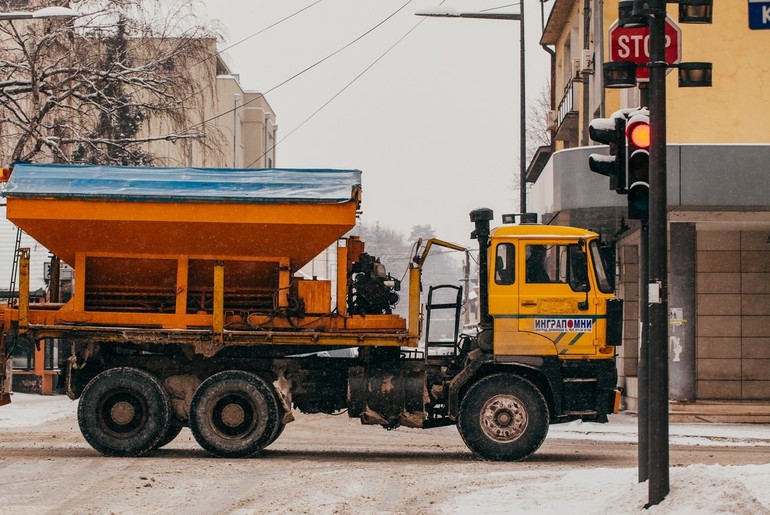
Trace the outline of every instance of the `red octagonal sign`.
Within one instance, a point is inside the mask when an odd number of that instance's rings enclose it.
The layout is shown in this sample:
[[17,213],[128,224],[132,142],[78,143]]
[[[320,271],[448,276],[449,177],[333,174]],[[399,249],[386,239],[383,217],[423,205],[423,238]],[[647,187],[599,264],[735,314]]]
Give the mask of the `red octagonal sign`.
[[[610,61],[628,61],[640,64],[649,64],[649,26],[631,27],[619,27],[617,19],[609,29],[609,47]],[[667,64],[675,64],[680,62],[681,56],[681,31],[677,24],[668,16],[666,16],[665,33],[665,60]],[[649,81],[649,67],[637,67],[637,80],[644,81]]]

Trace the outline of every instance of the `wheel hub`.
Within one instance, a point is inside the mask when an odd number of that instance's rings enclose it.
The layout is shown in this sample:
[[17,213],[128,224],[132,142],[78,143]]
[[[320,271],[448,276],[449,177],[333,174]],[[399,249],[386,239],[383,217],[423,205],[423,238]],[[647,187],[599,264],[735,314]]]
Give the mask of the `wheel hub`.
[[244,422],[245,418],[245,411],[240,405],[232,403],[225,406],[222,411],[221,418],[222,422],[229,427],[233,428],[238,426]]
[[117,424],[123,426],[129,424],[133,419],[136,413],[133,405],[129,402],[124,400],[114,403],[110,409],[110,418]]
[[480,414],[482,429],[489,438],[501,442],[512,442],[521,436],[527,428],[528,418],[526,410],[519,399],[511,395],[497,395],[488,400],[483,407]]

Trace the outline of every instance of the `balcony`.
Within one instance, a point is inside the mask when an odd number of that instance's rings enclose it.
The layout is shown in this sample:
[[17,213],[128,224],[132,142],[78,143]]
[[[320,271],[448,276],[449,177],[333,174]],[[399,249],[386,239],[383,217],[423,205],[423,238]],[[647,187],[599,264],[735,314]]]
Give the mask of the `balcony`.
[[[579,91],[575,86],[576,80],[570,79],[565,87],[565,92],[559,104],[557,113],[556,128],[554,139],[560,141],[572,142],[577,145],[579,117],[578,114],[579,101],[578,96]],[[566,146],[573,146],[571,143]]]

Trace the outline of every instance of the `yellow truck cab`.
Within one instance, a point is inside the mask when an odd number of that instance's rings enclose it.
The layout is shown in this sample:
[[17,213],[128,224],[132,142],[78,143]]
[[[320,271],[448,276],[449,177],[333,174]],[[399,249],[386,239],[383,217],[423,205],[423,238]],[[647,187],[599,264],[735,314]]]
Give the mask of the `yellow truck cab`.
[[622,342],[622,301],[615,298],[607,264],[603,261],[598,233],[578,228],[532,224],[506,225],[490,230],[491,210],[478,208],[470,216],[477,229],[471,235],[479,241],[480,291],[480,333],[477,337],[480,353],[478,366],[484,375],[491,369],[510,376],[519,376],[535,386],[544,397],[551,424],[577,419],[606,422],[608,414],[617,412],[621,396],[616,385],[615,347]]
[[607,302],[614,302],[613,288],[602,263],[597,234],[583,229],[538,225],[501,226],[491,233],[489,297],[489,312],[494,321],[494,352],[499,355],[558,355],[561,359],[612,358],[618,341],[607,342]]

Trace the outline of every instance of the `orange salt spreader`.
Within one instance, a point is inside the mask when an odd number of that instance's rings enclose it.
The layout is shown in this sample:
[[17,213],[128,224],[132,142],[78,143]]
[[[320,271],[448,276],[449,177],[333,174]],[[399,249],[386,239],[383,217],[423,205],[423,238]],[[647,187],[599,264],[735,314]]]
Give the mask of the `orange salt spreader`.
[[[75,269],[73,297],[64,305],[32,305],[29,312],[5,317],[38,326],[38,334],[56,334],[60,325],[149,327],[213,330],[220,342],[227,328],[237,331],[307,329],[329,331],[359,330],[402,331],[406,326],[405,319],[389,313],[371,317],[348,316],[346,306],[348,270],[364,248],[357,238],[340,239],[354,226],[360,204],[361,172],[357,170],[319,169],[229,169],[165,168],[16,164],[6,188],[7,218]],[[293,276],[296,271],[338,240],[338,271],[336,279],[336,308],[332,308],[332,280],[304,280]]]

